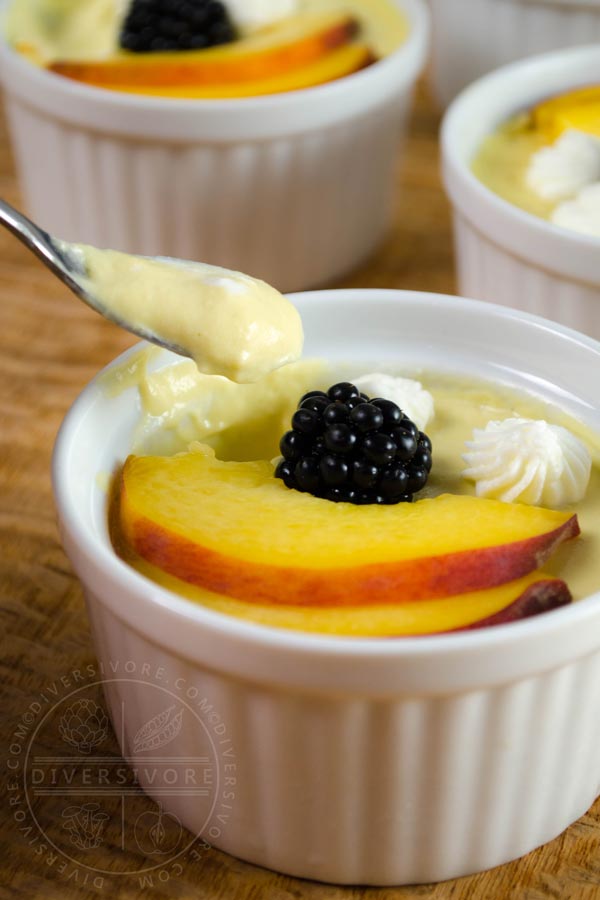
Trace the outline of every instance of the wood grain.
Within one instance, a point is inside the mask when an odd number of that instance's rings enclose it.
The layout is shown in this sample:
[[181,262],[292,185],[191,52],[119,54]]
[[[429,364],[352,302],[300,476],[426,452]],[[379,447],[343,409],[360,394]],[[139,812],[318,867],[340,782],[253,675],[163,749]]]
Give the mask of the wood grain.
[[[101,366],[135,341],[77,302],[10,235],[0,232],[0,446],[0,588],[2,619],[1,677],[2,681],[2,762],[10,758],[10,744],[28,706],[63,675],[94,661],[81,591],[62,550],[55,523],[50,483],[51,447],[63,415],[79,391]],[[211,849],[185,861],[181,874],[151,888],[141,886],[138,878],[122,874],[126,867],[110,822],[103,845],[94,852],[93,864],[113,871],[99,888],[36,853],[32,834],[16,821],[10,770],[5,771],[0,833],[0,897],[57,898],[201,898],[241,900],[306,898],[310,900],[398,900],[413,897],[447,900],[578,898],[589,900],[600,897],[600,802],[556,840],[521,860],[488,873],[443,884],[391,889],[341,889],[287,878],[245,864]],[[437,117],[421,89],[411,124],[406,163],[398,177],[398,208],[393,232],[370,264],[346,277],[343,286],[405,288],[452,292],[454,287],[449,212],[438,178]],[[20,202],[6,131],[2,130],[0,148],[0,195],[19,206]],[[49,810],[48,836],[61,828],[58,810],[54,823]],[[153,807],[151,801],[140,798],[141,809]],[[43,748],[58,752],[50,740]]]

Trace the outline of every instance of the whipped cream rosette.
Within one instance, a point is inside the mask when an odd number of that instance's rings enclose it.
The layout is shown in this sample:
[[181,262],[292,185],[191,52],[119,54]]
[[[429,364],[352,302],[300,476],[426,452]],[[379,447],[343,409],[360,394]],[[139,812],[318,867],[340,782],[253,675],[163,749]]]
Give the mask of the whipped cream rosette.
[[484,429],[474,429],[472,440],[465,443],[469,451],[462,455],[468,467],[463,473],[465,478],[475,481],[477,496],[494,498],[507,502],[514,502],[552,507],[558,507],[577,502],[584,497],[589,481],[591,469],[591,457],[583,442],[565,428],[545,421],[520,418],[509,418],[503,421],[490,421]]

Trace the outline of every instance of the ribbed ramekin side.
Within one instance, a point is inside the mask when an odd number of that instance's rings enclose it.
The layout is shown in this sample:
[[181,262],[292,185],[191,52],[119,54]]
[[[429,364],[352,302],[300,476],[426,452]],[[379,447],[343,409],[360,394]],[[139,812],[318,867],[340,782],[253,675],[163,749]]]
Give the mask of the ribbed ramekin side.
[[325,128],[273,139],[220,143],[149,141],[101,132],[48,116],[8,94],[8,112],[21,182],[30,215],[49,231],[66,239],[148,255],[162,255],[202,260],[257,275],[287,292],[323,283],[358,265],[377,246],[390,222],[395,168],[412,91],[407,87],[383,104]]
[[[92,593],[87,596],[97,654],[106,672],[127,662],[137,670],[161,671],[165,686],[193,708],[202,708],[206,724],[213,729],[212,745],[220,769],[219,791],[228,777],[235,781],[227,813],[218,818],[221,793],[209,818],[206,805],[183,795],[160,801],[193,832],[200,831],[219,848],[254,863],[300,877],[339,883],[394,884],[425,882],[456,877],[504,863],[555,837],[591,805],[600,788],[600,763],[595,752],[600,738],[600,653],[508,685],[456,694],[379,697],[288,691],[237,679],[175,656],[120,622]],[[142,706],[144,720],[159,714],[163,698],[131,679],[109,699],[112,718],[125,702]],[[190,756],[207,735],[191,711],[184,715],[182,731],[163,751],[175,758]],[[136,755],[128,735],[122,752]]]
[[600,338],[600,289],[594,286],[568,279],[542,269],[524,259],[519,258],[490,240],[483,234],[465,217],[455,212],[454,229],[459,292],[464,296],[480,299],[523,310],[561,323],[596,338]]

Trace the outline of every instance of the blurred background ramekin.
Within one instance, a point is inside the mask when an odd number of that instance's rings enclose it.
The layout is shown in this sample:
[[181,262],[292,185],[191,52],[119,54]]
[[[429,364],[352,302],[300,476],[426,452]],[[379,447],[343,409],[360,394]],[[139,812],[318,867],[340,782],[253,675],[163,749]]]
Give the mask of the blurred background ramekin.
[[[468,633],[424,638],[370,639],[335,638],[271,629],[224,616],[175,595],[143,577],[115,556],[108,536],[106,483],[98,474],[115,471],[129,451],[138,411],[133,387],[115,397],[98,378],[84,390],[65,419],[56,444],[52,471],[63,544],[84,587],[96,652],[105,672],[118,671],[125,661],[135,671],[162,672],[163,685],[188,687],[233,749],[236,785],[227,824],[206,835],[221,849],[246,860],[297,876],[339,883],[397,884],[449,879],[505,863],[555,837],[589,808],[600,790],[600,593],[537,618]],[[293,297],[306,326],[306,354],[366,368],[374,363],[458,373],[523,388],[558,404],[600,432],[597,386],[600,372],[600,343],[549,322],[489,304],[431,294],[372,290],[320,292]],[[166,700],[134,679],[115,683],[106,697],[115,725],[124,709],[139,711],[144,722],[162,713]],[[207,738],[201,722],[186,713],[180,733],[160,751],[174,759],[197,755]],[[160,798],[162,805],[195,833],[207,822],[198,800],[181,795]],[[123,754],[138,763],[141,783],[152,797],[157,788],[144,780],[143,752],[136,755],[134,736],[139,723],[128,717],[116,731]]]
[[440,105],[445,106],[468,84],[493,69],[519,59],[552,50],[590,43],[600,38],[600,0],[429,0],[432,12],[432,43],[431,82],[434,94]]
[[484,185],[471,171],[471,163],[484,138],[512,116],[535,105],[541,99],[590,83],[600,83],[600,44],[547,54],[509,65],[481,79],[456,98],[447,112],[442,125],[442,155],[445,186],[453,207],[455,247],[459,292],[463,295],[507,305],[547,317],[600,339],[600,242],[597,238],[560,228],[504,200]]
[[37,68],[0,41],[0,70],[17,167],[28,213],[43,227],[62,238],[135,253],[196,259],[244,271],[289,291],[325,283],[362,263],[382,239],[391,220],[398,152],[411,102],[414,84],[424,64],[428,47],[429,15],[424,0],[394,0],[409,19],[409,37],[393,54],[360,72],[319,87],[277,95],[236,100],[177,100],[118,93],[83,85]]

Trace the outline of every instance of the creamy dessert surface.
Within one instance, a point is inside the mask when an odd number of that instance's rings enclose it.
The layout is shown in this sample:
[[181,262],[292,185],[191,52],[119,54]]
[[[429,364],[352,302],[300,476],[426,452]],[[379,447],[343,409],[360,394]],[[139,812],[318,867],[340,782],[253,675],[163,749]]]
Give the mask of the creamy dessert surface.
[[[213,446],[219,458],[236,460],[277,457],[279,440],[303,391],[325,387],[338,378],[356,377],[374,368],[362,365],[341,371],[323,362],[304,360],[270,375],[264,385],[240,386],[211,376],[192,375],[187,363],[153,372],[147,369],[148,358],[143,354],[121,371],[111,372],[108,390],[137,386],[142,402],[142,414],[133,452],[167,455],[187,450],[193,439]],[[434,397],[436,413],[426,430],[432,441],[434,463],[428,484],[418,497],[431,497],[443,493],[474,495],[474,485],[462,477],[465,442],[471,439],[474,428],[483,428],[488,422],[516,416],[545,420],[567,427],[585,443],[593,458],[592,474],[585,498],[568,509],[578,514],[582,536],[561,546],[543,571],[565,580],[576,600],[600,590],[600,572],[596,563],[600,555],[600,436],[553,405],[519,390],[447,374],[399,371],[395,374],[416,377]],[[119,548],[127,561],[144,574],[168,588],[210,608],[265,624],[306,630],[306,615],[299,609],[246,603],[188,585]],[[375,606],[364,608],[311,610],[311,630],[327,633],[361,634],[380,617],[385,621],[386,609]]]
[[382,57],[390,54],[406,39],[408,31],[408,23],[396,4],[387,0],[301,0],[300,8],[316,12],[335,11],[347,11],[354,15],[359,22],[365,38],[378,56]]
[[14,45],[24,45],[33,49],[45,63],[55,59],[84,58],[92,59],[107,57],[117,46],[120,23],[127,7],[127,0],[13,0],[9,7],[5,29],[7,40]]
[[270,459],[278,453],[279,437],[286,429],[298,399],[303,393],[322,384],[328,367],[320,360],[301,360],[274,371],[255,383],[240,384],[223,377],[207,375],[199,371],[192,361],[187,361],[153,370],[153,362],[161,352],[157,347],[140,351],[120,366],[112,369],[102,378],[103,388],[113,396],[131,387],[139,391],[141,413],[130,452],[146,455],[170,455],[187,450],[193,441],[209,443],[221,459],[241,461],[251,459]]
[[526,184],[526,173],[533,154],[548,144],[547,137],[529,125],[529,116],[520,115],[503,124],[493,133],[487,136],[473,159],[471,169],[480,181],[500,197],[532,214],[545,219],[549,219],[555,204],[543,199]]
[[271,371],[300,358],[303,344],[303,329],[299,314],[291,302],[268,284],[240,273],[205,264],[174,260],[169,262],[80,245],[68,245],[68,250],[80,258],[86,273],[86,282],[90,293],[101,301],[107,313],[121,323],[131,323],[191,356],[199,370],[243,382],[256,381]]
[[[45,64],[57,60],[84,59],[103,59],[117,51],[120,27],[128,6],[127,0],[12,0],[7,18],[6,34],[10,44],[29,46]],[[402,12],[392,0],[299,0],[295,14],[334,11],[350,12],[358,19],[365,38],[378,56],[385,56],[397,48],[407,37],[408,24]]]

